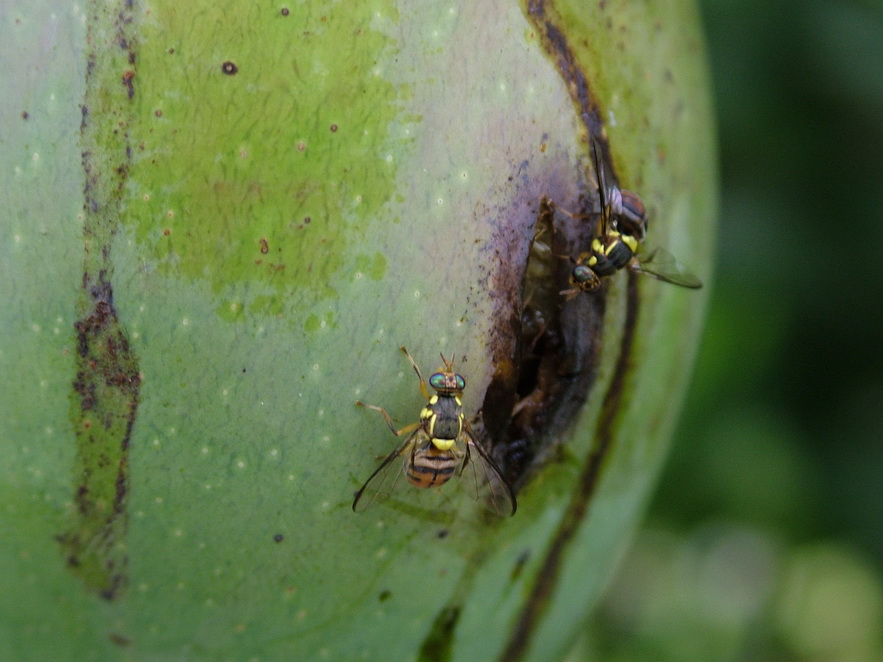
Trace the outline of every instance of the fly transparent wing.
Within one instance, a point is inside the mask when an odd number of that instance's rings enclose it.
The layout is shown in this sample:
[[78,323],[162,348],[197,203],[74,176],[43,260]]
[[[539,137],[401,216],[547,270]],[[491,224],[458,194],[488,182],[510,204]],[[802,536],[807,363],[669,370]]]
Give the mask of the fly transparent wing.
[[593,137],[591,143],[591,151],[596,174],[596,182],[598,187],[600,207],[601,209],[600,214],[599,225],[597,229],[597,236],[602,237],[606,236],[610,228],[610,202],[607,198],[607,188],[605,167],[600,154],[600,147],[598,141]]
[[702,287],[702,282],[679,262],[675,256],[665,249],[660,247],[645,251],[642,246],[637,255],[637,264],[631,266],[632,270],[642,273],[662,281],[690,289],[698,289]]
[[465,456],[459,471],[460,478],[470,495],[481,503],[484,507],[498,515],[504,517],[514,515],[517,506],[515,495],[494,461],[476,439],[474,434],[469,426],[464,424],[464,433],[466,444]]
[[425,436],[422,429],[417,429],[409,435],[402,445],[388,455],[362,486],[355,494],[352,507],[355,512],[361,512],[384,500],[408,484],[407,480],[404,476],[404,465],[420,439],[421,435]]

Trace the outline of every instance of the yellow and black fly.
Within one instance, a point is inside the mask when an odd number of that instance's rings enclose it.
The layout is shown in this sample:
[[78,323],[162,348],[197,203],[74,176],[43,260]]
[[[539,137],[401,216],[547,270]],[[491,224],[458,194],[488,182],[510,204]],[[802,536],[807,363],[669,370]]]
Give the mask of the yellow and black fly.
[[578,257],[572,270],[570,280],[571,288],[562,292],[566,297],[595,290],[600,286],[602,278],[611,276],[625,268],[677,286],[694,289],[702,288],[702,283],[698,278],[683,267],[671,253],[660,247],[648,250],[642,244],[647,232],[646,208],[640,197],[633,192],[619,189],[615,184],[607,185],[604,164],[600,157],[597,142],[593,138],[591,146],[600,200],[600,215],[597,232],[589,250]]
[[[459,477],[470,495],[491,511],[501,516],[511,516],[516,510],[515,495],[496,464],[479,442],[464,414],[461,397],[466,385],[465,379],[453,370],[454,358],[449,361],[442,355],[443,367],[429,378],[428,383],[437,392],[430,396],[425,380],[416,363],[403,345],[400,350],[407,356],[419,379],[421,392],[427,402],[421,411],[419,421],[397,430],[389,414],[383,408],[357,401],[357,405],[379,411],[396,438],[406,435],[405,441],[386,458],[355,494],[353,510],[360,513],[408,484],[424,489],[445,485],[453,475]],[[403,467],[397,462],[400,457],[403,462]]]

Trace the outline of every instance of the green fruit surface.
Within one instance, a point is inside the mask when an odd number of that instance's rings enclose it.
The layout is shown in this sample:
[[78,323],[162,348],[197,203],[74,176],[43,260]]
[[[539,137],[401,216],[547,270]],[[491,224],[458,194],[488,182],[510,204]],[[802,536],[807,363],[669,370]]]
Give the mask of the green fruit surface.
[[[693,2],[399,2],[95,1],[78,4],[15,0],[0,18],[0,229],[0,660],[549,660],[567,651],[636,523],[666,452],[701,330],[706,295],[622,273],[608,286],[596,379],[557,453],[520,490],[514,518],[492,519],[454,482],[354,514],[351,496],[397,443],[376,412],[355,407],[356,398],[385,407],[401,427],[416,420],[423,404],[416,378],[398,348],[405,343],[427,376],[450,353],[468,382],[463,405],[472,417],[495,371],[489,346],[517,304],[541,196],[575,210],[588,156],[580,99],[599,111],[621,185],[642,194],[650,212],[650,235],[710,282],[716,196],[715,148],[702,41]],[[564,64],[588,85],[578,90]]]

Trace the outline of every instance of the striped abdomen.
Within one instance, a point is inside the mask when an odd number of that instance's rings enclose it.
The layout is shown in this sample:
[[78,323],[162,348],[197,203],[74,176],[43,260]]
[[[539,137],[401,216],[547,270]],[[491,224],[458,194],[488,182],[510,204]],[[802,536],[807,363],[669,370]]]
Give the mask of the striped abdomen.
[[405,466],[405,473],[408,481],[413,485],[420,488],[428,488],[442,485],[450,479],[461,461],[450,451],[440,451],[431,446],[417,449],[413,452]]

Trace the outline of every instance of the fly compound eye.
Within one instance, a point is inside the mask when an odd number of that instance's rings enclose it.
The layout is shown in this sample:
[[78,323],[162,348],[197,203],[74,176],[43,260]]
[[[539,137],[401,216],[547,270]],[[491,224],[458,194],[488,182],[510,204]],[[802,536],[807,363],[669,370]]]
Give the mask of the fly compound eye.
[[572,280],[575,285],[583,285],[591,281],[596,278],[594,272],[588,267],[584,265],[577,265],[572,272]]
[[596,273],[590,268],[583,264],[579,264],[572,269],[571,278],[571,284],[580,290],[586,292],[597,289],[600,285],[600,279]]
[[432,388],[440,392],[448,392],[461,391],[465,389],[465,380],[460,374],[439,372],[432,375],[429,380],[429,383]]

